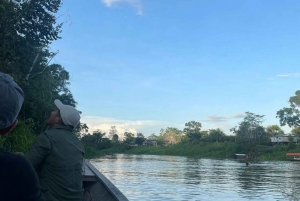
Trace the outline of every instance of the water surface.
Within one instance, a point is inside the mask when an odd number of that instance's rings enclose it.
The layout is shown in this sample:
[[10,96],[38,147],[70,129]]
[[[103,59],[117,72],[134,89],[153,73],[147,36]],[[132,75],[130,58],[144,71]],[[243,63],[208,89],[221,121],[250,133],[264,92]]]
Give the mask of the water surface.
[[251,163],[251,166],[246,166],[244,162],[233,160],[191,159],[186,157],[143,155],[133,155],[117,154],[91,160],[92,164],[118,187],[125,195],[129,200],[136,201],[145,200],[161,201],[168,200],[173,201],[220,200],[224,201],[267,200],[300,200],[300,163],[287,161]]

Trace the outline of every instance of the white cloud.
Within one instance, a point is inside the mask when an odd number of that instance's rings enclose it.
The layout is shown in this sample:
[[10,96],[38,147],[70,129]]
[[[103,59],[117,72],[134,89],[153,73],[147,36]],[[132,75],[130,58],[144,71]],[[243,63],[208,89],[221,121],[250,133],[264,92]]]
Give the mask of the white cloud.
[[138,16],[139,15],[142,15],[143,13],[142,3],[141,0],[100,0],[108,7],[112,7],[112,5],[120,3],[124,3],[124,2],[129,4],[134,7],[137,11]]
[[124,132],[131,132],[135,134],[138,132],[142,132],[145,136],[147,136],[155,132],[159,132],[160,128],[163,128],[168,122],[155,121],[151,120],[125,120],[95,116],[84,116],[80,119],[82,123],[86,123],[89,128],[89,133],[91,133],[99,129],[100,131],[104,132],[108,135],[109,131],[111,128],[111,126],[116,126],[117,134],[121,137],[123,136]]
[[275,76],[280,77],[299,77],[300,75],[300,73],[289,73],[287,74],[278,74]]
[[208,116],[202,121],[207,122],[225,122],[229,120],[229,119],[242,118],[243,118],[247,115],[244,113],[235,113],[237,114],[233,114],[228,116],[210,115]]
[[246,115],[246,113],[242,112],[243,113],[238,113],[228,116],[227,119],[240,118],[244,118]]

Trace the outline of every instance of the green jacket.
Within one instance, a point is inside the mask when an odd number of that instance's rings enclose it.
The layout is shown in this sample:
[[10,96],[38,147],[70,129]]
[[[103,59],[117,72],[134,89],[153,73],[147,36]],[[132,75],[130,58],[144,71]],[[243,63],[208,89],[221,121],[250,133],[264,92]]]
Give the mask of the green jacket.
[[47,201],[81,201],[83,192],[82,185],[83,176],[82,175],[82,167],[84,156],[83,146],[77,137],[72,131],[72,130],[65,126],[59,125],[49,129],[39,135],[33,147],[26,155],[29,160],[38,173],[42,192],[44,195]]

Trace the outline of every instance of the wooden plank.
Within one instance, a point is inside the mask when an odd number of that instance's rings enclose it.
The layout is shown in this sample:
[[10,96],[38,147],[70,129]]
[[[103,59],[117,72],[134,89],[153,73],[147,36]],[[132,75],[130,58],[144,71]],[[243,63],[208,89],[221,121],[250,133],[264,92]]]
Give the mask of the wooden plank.
[[102,184],[103,184],[116,200],[121,201],[128,201],[128,200],[122,192],[109,180],[101,173],[87,160],[85,160],[85,163],[90,170],[92,171]]

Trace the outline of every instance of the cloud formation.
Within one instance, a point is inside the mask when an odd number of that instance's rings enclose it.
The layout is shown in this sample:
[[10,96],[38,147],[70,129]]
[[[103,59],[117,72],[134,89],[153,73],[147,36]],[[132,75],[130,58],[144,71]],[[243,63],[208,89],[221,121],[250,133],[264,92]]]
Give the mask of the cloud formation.
[[[143,132],[143,130],[150,130],[154,128],[156,129],[166,123],[166,122],[155,121],[151,120],[122,120],[118,119],[101,117],[97,116],[84,116],[81,118],[81,122],[85,123],[88,125],[89,129],[89,133],[91,133],[99,129],[100,131],[104,132],[108,135],[111,128],[111,126],[116,126],[117,133],[119,137],[123,137],[124,132],[130,132],[134,134],[138,132]],[[150,133],[142,133],[146,136],[152,134]]]
[[229,120],[229,119],[242,118],[243,118],[247,115],[244,113],[238,113],[231,115],[227,116],[211,115],[208,116],[202,121],[207,122],[214,122],[212,123],[221,122],[225,122]]
[[137,14],[140,15],[144,14],[143,13],[143,10],[141,0],[101,0],[107,7],[111,7],[116,4],[121,3],[127,3],[129,4],[137,10]]
[[300,73],[289,73],[287,74],[278,74],[275,76],[280,77],[299,77],[300,75]]

